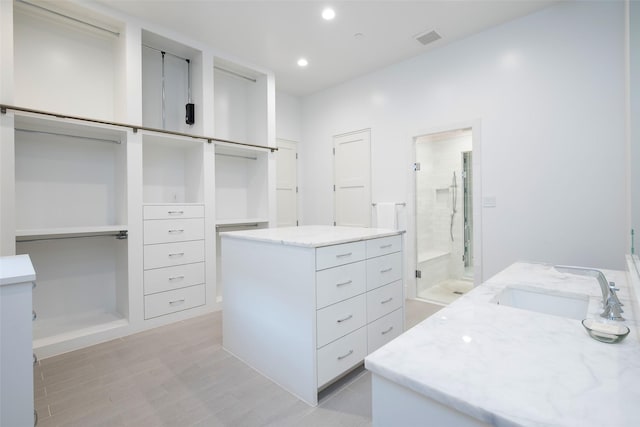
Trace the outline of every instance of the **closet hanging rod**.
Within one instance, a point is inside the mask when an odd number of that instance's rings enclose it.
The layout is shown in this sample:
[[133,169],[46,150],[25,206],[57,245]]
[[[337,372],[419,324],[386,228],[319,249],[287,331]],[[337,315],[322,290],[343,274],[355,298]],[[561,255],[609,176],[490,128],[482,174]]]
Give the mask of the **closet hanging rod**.
[[174,57],[178,59],[186,61],[190,61],[190,59],[182,57],[171,52],[164,50],[159,49],[145,44],[143,42],[142,46],[153,50],[161,53],[165,53],[166,54]]
[[16,243],[24,243],[41,241],[58,240],[75,239],[97,237],[114,237],[118,240],[123,240],[128,238],[128,231],[122,230],[117,233],[103,234],[89,234],[78,236],[47,237],[36,238],[24,239],[20,237],[16,237]]
[[[406,206],[406,202],[396,202],[395,205],[398,206]],[[374,202],[373,201],[372,206],[377,206],[378,202]]]
[[47,135],[63,136],[73,138],[89,140],[103,142],[107,142],[112,143],[121,144],[121,141],[114,140],[101,138],[89,137],[54,132],[34,130],[19,128],[15,128],[15,131],[30,133],[44,134]]
[[228,157],[245,159],[252,160],[257,160],[257,157],[244,156],[240,155],[231,154],[221,153],[215,153],[216,156],[221,156]]
[[189,134],[180,132],[122,123],[69,115],[15,106],[4,104],[0,104],[0,114],[6,114],[8,110],[55,117],[59,119],[69,119],[124,128],[132,129],[135,133],[140,130],[195,139],[205,140],[209,143],[218,142],[237,146],[254,148],[268,150],[271,152],[277,151],[278,147],[274,147],[240,142],[205,136]]
[[50,13],[67,19],[102,31],[118,37],[121,36],[119,32],[108,29],[95,24],[90,23],[74,17],[61,13],[33,3],[23,0],[15,0],[18,2]]
[[214,66],[214,69],[220,71],[224,72],[231,75],[256,83],[257,79],[249,77],[237,72],[229,70],[225,68],[218,66]]
[[235,224],[220,224],[216,225],[216,229],[230,228],[245,227],[257,227],[260,225],[257,223],[237,223]]

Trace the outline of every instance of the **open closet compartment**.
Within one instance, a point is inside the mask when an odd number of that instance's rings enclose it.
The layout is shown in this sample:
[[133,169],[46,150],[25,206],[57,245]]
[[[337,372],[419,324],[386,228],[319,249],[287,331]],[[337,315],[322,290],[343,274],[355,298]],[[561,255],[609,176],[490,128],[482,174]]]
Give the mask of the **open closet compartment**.
[[269,77],[265,74],[260,72],[218,57],[214,57],[213,79],[214,83],[214,120],[215,138],[248,144],[270,146],[268,127],[269,116],[268,111]]
[[[142,34],[142,114],[143,126],[159,129],[198,135],[203,135],[202,104],[202,94],[203,90],[202,67],[203,56],[201,51],[143,29]],[[187,104],[191,104],[194,111],[193,122],[187,119]]]
[[111,18],[95,13],[69,2],[26,2],[18,0],[14,4],[14,105],[28,108],[110,121],[121,120],[125,105],[124,94],[120,88],[125,87],[126,73],[124,63],[124,33],[120,33],[123,24]]
[[84,340],[96,334],[105,333],[128,325],[129,307],[128,289],[127,152],[128,131],[106,125],[94,124],[89,125],[76,120],[45,117],[24,113],[16,113],[14,133],[15,149],[15,184],[16,254],[29,254],[38,274],[38,286],[33,292],[33,305],[38,317],[33,325],[34,348],[39,356],[43,357],[83,346]]

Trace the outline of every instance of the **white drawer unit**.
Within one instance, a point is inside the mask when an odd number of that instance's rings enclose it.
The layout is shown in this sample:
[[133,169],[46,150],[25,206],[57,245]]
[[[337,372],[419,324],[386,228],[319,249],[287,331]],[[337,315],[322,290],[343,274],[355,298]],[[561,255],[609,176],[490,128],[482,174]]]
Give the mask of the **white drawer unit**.
[[364,261],[361,261],[319,271],[316,275],[316,306],[319,309],[354,296],[364,293],[366,289],[366,265]]
[[203,205],[144,205],[143,226],[144,252],[143,256],[144,270],[145,320],[199,306],[206,304],[205,289],[206,278],[205,251],[205,213]]
[[366,299],[364,295],[360,295],[324,308],[317,311],[317,347],[319,348],[365,325],[366,323]]
[[204,239],[204,218],[191,218],[189,219],[153,220],[144,221],[144,240],[145,244],[151,244],[177,242],[183,241],[198,240]]
[[204,205],[145,205],[143,208],[143,220],[164,219],[204,218]]
[[144,294],[147,295],[204,283],[205,279],[205,262],[189,264],[146,270],[144,272]]
[[359,261],[364,260],[366,255],[366,247],[365,242],[354,242],[344,244],[328,246],[319,248],[316,251],[316,270],[320,270]]
[[226,349],[309,404],[317,405],[318,391],[363,362],[368,353],[402,332],[404,311],[404,289],[402,270],[403,241],[401,233],[351,227],[302,226],[289,228],[221,233],[221,270],[225,288],[223,334],[223,344]]
[[398,235],[396,236],[391,236],[377,239],[373,239],[366,241],[366,254],[367,258],[371,258],[389,254],[391,253],[400,252],[402,249],[402,237]]
[[403,284],[401,280],[399,280],[375,289],[367,293],[367,321],[371,322],[401,307],[403,303]]
[[148,295],[144,297],[145,304],[145,318],[148,319],[204,305],[206,301],[204,284]]
[[400,308],[373,322],[368,324],[367,331],[367,346],[368,344],[367,354],[371,353],[398,336],[403,332],[404,318],[404,311]]
[[323,386],[340,375],[362,362],[367,353],[367,328],[363,327],[337,340],[318,350],[317,359],[317,382],[319,388]]
[[367,290],[371,290],[381,286],[402,279],[402,254],[398,252],[391,254],[369,259],[366,260],[367,276]]

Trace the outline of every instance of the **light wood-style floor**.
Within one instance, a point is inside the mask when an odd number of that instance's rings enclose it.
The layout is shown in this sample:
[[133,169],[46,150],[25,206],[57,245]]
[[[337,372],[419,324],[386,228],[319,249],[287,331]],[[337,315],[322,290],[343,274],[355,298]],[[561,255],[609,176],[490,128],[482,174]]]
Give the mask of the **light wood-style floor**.
[[[222,346],[222,312],[217,312],[39,361],[34,368],[35,406],[38,412],[38,427],[61,426],[104,427],[133,426],[207,426],[371,426],[371,376],[362,366],[321,393],[318,407],[310,407],[224,350]],[[411,327],[441,307],[419,301],[407,300],[407,328]]]

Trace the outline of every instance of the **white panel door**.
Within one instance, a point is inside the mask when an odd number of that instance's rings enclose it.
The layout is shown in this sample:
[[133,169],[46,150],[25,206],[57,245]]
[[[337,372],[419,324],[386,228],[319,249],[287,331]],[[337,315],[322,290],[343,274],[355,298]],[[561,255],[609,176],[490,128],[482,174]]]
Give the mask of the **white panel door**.
[[371,184],[370,141],[370,129],[334,136],[333,140],[334,146],[334,212],[335,225],[342,226],[369,227],[371,220]]
[[297,226],[297,145],[294,141],[278,140],[278,149],[276,152],[276,170],[277,214],[277,227]]

